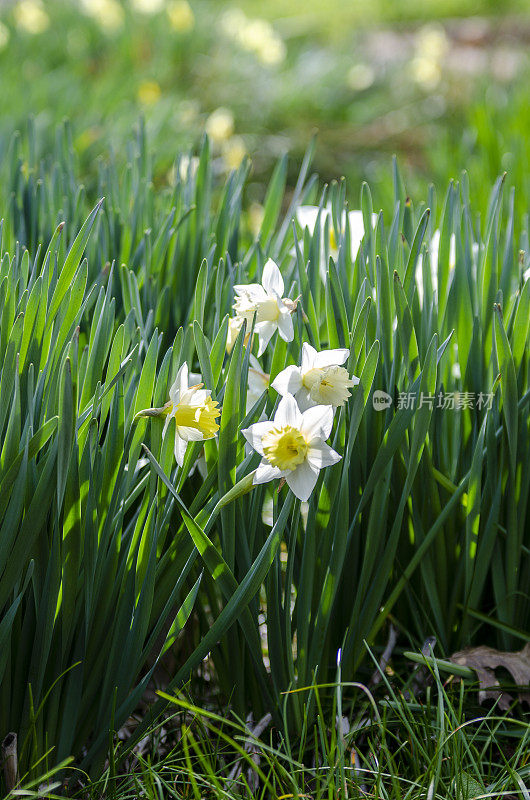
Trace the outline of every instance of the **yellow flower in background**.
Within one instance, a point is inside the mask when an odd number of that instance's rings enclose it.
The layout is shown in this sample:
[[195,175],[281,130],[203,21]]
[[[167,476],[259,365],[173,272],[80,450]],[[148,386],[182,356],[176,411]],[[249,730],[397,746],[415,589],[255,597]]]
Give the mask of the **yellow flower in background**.
[[248,212],[249,225],[251,232],[256,238],[260,232],[264,218],[264,206],[258,203],[254,202],[250,205]]
[[10,35],[9,29],[0,21],[0,51],[5,48],[9,41]]
[[206,132],[214,143],[224,142],[231,137],[234,131],[234,117],[232,112],[226,108],[220,107],[210,114],[206,121],[205,128]]
[[232,136],[223,144],[223,160],[228,170],[229,169],[237,169],[241,164],[247,153],[246,147],[242,138],[238,136]]
[[118,0],[82,0],[81,5],[82,9],[86,15],[92,17],[103,30],[109,33],[117,31],[122,25],[124,21],[124,11]]
[[162,94],[160,86],[155,80],[145,80],[140,83],[138,89],[137,96],[140,103],[147,106],[156,104],[160,98]]
[[48,29],[50,22],[49,17],[41,0],[21,0],[15,6],[13,11],[15,22],[18,28],[30,34],[38,34],[42,33]]
[[165,0],[131,0],[131,5],[134,10],[140,13],[148,15],[151,14],[155,14],[159,12],[164,8],[165,4]]
[[433,90],[439,83],[442,77],[443,60],[449,48],[448,38],[443,27],[438,25],[426,25],[418,32],[416,40],[416,54],[411,63],[412,74],[415,81],[427,90]]
[[174,30],[180,33],[188,32],[193,29],[195,22],[195,17],[191,7],[187,0],[175,0],[167,5],[167,12],[171,26]]
[[433,58],[440,59],[445,55],[449,47],[449,41],[447,35],[443,26],[435,24],[429,24],[422,27],[417,34],[417,48],[420,55],[429,55]]

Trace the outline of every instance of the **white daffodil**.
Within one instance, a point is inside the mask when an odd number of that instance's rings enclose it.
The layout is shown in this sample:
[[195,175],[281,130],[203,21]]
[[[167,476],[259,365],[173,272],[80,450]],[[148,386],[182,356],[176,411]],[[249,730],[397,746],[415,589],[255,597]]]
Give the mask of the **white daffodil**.
[[236,296],[234,307],[236,318],[247,320],[247,326],[249,330],[256,312],[255,332],[259,339],[258,357],[263,354],[268,343],[276,330],[284,341],[292,341],[294,337],[294,329],[291,315],[296,307],[296,302],[282,297],[284,290],[284,283],[279,268],[272,259],[268,259],[263,270],[262,284],[236,285],[234,289]]
[[[431,275],[431,283],[434,292],[438,293],[438,265],[440,241],[441,234],[438,228],[434,232],[429,245],[429,255]],[[423,256],[421,253],[417,261],[416,272],[417,286],[420,303],[423,307]],[[450,237],[449,248],[449,280],[454,273],[456,262],[456,237],[453,232]],[[476,279],[479,252],[480,250],[478,242],[472,242],[472,267],[473,275]]]
[[270,376],[262,370],[260,365],[255,356],[251,354],[250,359],[250,364],[248,372],[248,384],[246,400],[246,413],[248,414],[252,408],[262,395],[269,388]]
[[317,481],[320,469],[337,463],[342,457],[324,442],[330,435],[333,423],[333,411],[331,406],[316,406],[301,413],[294,396],[286,395],[279,404],[273,421],[257,422],[241,432],[250,444],[263,457],[253,479],[253,484],[261,484],[277,478],[284,478],[289,487],[300,500],[307,501]]
[[175,382],[170,389],[170,400],[164,408],[166,419],[162,435],[166,434],[171,418],[175,418],[175,443],[174,450],[176,460],[179,466],[183,465],[187,445],[189,441],[202,441],[214,437],[219,428],[217,421],[220,413],[217,402],[211,399],[211,391],[203,389],[203,384],[189,385],[188,365],[184,363],[178,371]]
[[[431,275],[431,280],[433,291],[438,293],[438,262],[441,231],[437,228],[434,232],[429,245],[429,256]],[[423,305],[423,254],[419,255],[416,268],[416,275],[420,305]],[[456,238],[454,232],[450,238],[449,265],[449,275],[454,271],[456,260]]]
[[[342,231],[338,232],[334,228],[331,205],[327,205],[322,211],[320,217],[321,248],[320,261],[320,272],[322,279],[326,278],[327,265],[325,259],[325,246],[324,237],[326,223],[329,217],[328,235],[329,239],[328,244],[329,253],[335,261],[338,255],[340,236],[346,225],[346,211],[343,211],[341,222]],[[360,245],[365,233],[362,210],[355,210],[347,213],[350,231],[350,252],[352,260],[356,258]],[[319,210],[319,206],[307,205],[297,207],[296,214],[297,220],[303,230],[308,229],[310,234],[313,235],[316,227]],[[372,218],[372,227],[375,227],[377,220],[377,214],[373,213]]]
[[336,349],[317,352],[311,345],[304,343],[302,349],[301,366],[289,366],[277,375],[271,386],[282,396],[289,394],[294,395],[302,411],[316,405],[329,405],[335,408],[344,405],[350,396],[349,389],[359,384],[359,379],[354,376],[350,377],[347,371],[343,366],[349,355],[349,349]]

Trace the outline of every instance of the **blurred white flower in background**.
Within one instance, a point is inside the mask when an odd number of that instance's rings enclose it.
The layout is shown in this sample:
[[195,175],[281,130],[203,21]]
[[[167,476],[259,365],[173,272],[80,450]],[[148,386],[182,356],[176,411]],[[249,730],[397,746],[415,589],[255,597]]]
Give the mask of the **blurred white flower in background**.
[[0,51],[6,47],[9,41],[10,35],[9,29],[0,21]]
[[163,9],[165,5],[165,0],[130,0],[133,9],[138,12],[146,15],[159,13]]
[[267,20],[256,18],[248,18],[240,8],[232,8],[225,11],[221,18],[221,26],[225,34],[239,45],[244,50],[254,53],[261,62],[266,65],[277,65],[285,59],[286,53],[286,47],[284,41]]
[[370,65],[363,63],[359,63],[352,66],[347,73],[346,80],[349,87],[355,91],[362,91],[367,89],[375,82],[375,74],[374,70]]
[[255,404],[269,387],[270,375],[263,371],[256,357],[250,354],[250,364],[248,372],[248,384],[246,400],[246,413],[248,414]]
[[178,177],[183,182],[194,179],[197,173],[199,165],[199,158],[196,156],[190,156],[185,154],[180,157],[178,163]]
[[[322,211],[320,217],[321,248],[320,261],[320,272],[322,279],[326,280],[327,268],[325,256],[325,245],[324,238],[326,223],[329,218],[328,235],[329,239],[328,244],[329,253],[333,259],[337,259],[339,248],[340,236],[344,231],[346,223],[346,211],[343,212],[341,221],[342,231],[336,232],[333,224],[331,205],[327,205]],[[365,234],[363,216],[361,210],[355,210],[347,213],[350,231],[350,254],[353,261],[356,257],[362,240]],[[296,218],[302,230],[308,229],[311,236],[314,234],[318,217],[319,207],[312,205],[300,205],[296,211]],[[377,214],[373,213],[372,218],[372,227],[377,223]]]
[[330,435],[333,423],[333,411],[331,406],[315,406],[302,413],[292,395],[286,395],[279,403],[274,420],[255,423],[241,432],[249,443],[263,458],[255,474],[253,484],[260,484],[279,478],[284,478],[292,492],[302,501],[308,500],[317,481],[320,470],[338,462],[342,457],[324,442]]
[[39,0],[20,0],[14,7],[13,13],[15,22],[19,29],[34,35],[42,33],[48,29],[50,22],[48,14],[46,13],[44,4]]
[[[434,232],[429,245],[429,256],[431,275],[431,280],[433,291],[438,293],[438,267],[439,249],[441,233],[437,228]],[[417,261],[416,268],[416,274],[418,294],[420,305],[423,305],[423,299],[424,295],[423,288],[423,254],[420,254]],[[450,239],[449,266],[450,275],[454,270],[456,262],[456,238],[453,232]]]
[[282,396],[289,394],[294,395],[302,411],[316,405],[330,405],[336,408],[344,405],[350,396],[350,389],[359,384],[359,379],[354,376],[350,377],[347,370],[341,365],[345,363],[349,356],[349,350],[345,348],[341,349],[323,350],[319,352],[308,343],[304,343],[302,349],[301,366],[289,366],[278,374],[272,383],[272,387]]
[[234,117],[232,112],[228,108],[220,107],[210,114],[206,121],[205,126],[206,133],[214,143],[218,144],[230,138],[234,131]]
[[124,12],[123,8],[117,0],[81,0],[81,8],[86,15],[92,17],[99,25],[104,30],[110,33],[116,31],[122,26],[124,19]]

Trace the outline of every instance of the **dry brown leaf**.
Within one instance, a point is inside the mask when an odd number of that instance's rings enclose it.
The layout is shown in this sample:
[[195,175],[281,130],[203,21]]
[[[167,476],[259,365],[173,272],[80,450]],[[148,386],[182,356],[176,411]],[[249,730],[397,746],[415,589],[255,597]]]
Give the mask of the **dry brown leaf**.
[[[514,699],[506,692],[500,691],[500,685],[494,670],[499,667],[506,669],[512,677],[515,685],[527,688],[530,684],[530,642],[522,650],[514,652],[501,651],[485,646],[465,649],[455,653],[450,657],[450,661],[455,664],[471,668],[476,672],[479,683],[479,703],[489,699],[497,701],[500,709],[507,711]],[[518,693],[519,700],[530,704],[530,690]],[[497,690],[491,687],[499,687]]]

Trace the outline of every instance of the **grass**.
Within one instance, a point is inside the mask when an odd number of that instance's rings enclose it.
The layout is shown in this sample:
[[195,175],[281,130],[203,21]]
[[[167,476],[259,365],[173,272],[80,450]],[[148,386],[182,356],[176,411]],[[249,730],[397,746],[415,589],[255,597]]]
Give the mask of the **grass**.
[[477,706],[474,690],[457,681],[443,683],[438,673],[425,667],[421,678],[413,671],[404,683],[380,673],[381,683],[370,688],[342,682],[335,684],[333,704],[321,705],[319,685],[312,688],[320,712],[301,740],[291,737],[286,720],[278,728],[265,718],[260,726],[190,703],[183,695],[172,698],[172,710],[131,758],[119,765],[126,743],[116,742],[112,760],[99,779],[87,783],[77,774],[72,775],[86,785],[82,797],[149,798],[274,798],[387,798],[391,800],[456,797],[467,800],[492,797],[525,798],[530,774],[527,762],[529,727],[523,720],[500,714],[494,705],[488,709]]

